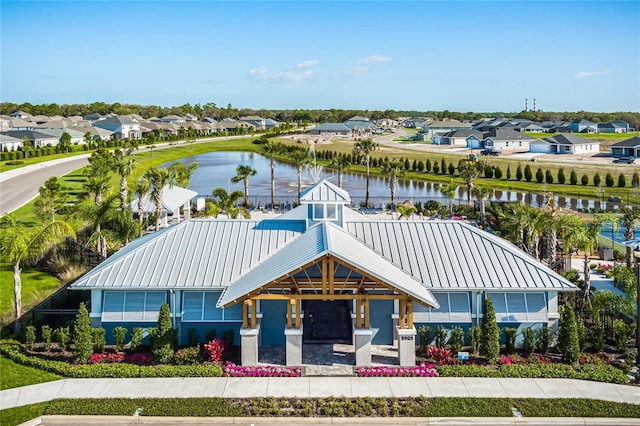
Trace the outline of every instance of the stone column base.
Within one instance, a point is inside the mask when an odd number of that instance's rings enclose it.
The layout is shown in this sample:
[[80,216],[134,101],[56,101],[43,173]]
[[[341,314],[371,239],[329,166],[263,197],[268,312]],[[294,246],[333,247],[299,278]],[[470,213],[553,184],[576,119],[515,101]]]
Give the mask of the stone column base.
[[301,366],[303,363],[302,350],[303,352],[303,330],[302,325],[300,329],[292,328],[285,328],[284,335],[285,333],[286,345],[285,349],[286,355],[286,366]]
[[260,332],[260,327],[258,324],[255,329],[247,328],[240,328],[241,345],[240,349],[241,353],[241,364],[245,366],[258,365],[258,339]]
[[416,350],[416,329],[414,327],[410,329],[404,329],[396,328],[398,336],[398,350],[399,366],[415,366],[416,360],[415,352]]
[[372,338],[373,333],[371,328],[367,329],[354,329],[353,333],[354,337],[355,356],[356,366],[370,366],[372,362],[371,348],[371,344]]

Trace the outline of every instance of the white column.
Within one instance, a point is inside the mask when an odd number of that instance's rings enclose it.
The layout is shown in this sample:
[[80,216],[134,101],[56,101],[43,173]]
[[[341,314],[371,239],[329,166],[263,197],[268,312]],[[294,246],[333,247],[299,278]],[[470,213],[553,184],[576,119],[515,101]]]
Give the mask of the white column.
[[293,328],[285,328],[284,332],[286,341],[286,366],[301,366],[303,363],[303,358],[302,354],[303,350],[303,329],[302,325],[299,329]]
[[356,366],[370,366],[372,362],[371,347],[372,336],[373,334],[371,328],[365,329],[355,329],[354,327],[353,336],[355,350]]
[[240,330],[241,344],[241,364],[246,366],[258,364],[258,340],[260,329],[260,325],[257,325],[255,329],[249,328],[243,328]]
[[415,366],[416,336],[416,331],[415,327],[408,329],[402,329],[398,327],[397,329],[398,339],[398,357],[400,366]]

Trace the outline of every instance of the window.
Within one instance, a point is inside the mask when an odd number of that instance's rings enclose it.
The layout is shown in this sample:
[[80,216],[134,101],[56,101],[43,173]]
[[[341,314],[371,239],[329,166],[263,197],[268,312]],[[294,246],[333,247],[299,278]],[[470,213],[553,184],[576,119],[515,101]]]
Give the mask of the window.
[[570,152],[571,150],[572,149],[568,146],[565,146],[564,149],[565,152]]
[[313,220],[336,220],[338,217],[337,208],[337,204],[313,204]]
[[433,296],[438,302],[441,308],[435,309],[427,309],[423,312],[416,312],[414,322],[424,321],[429,322],[471,322],[471,311],[470,306],[469,293],[465,292],[437,293],[433,292]]
[[220,296],[221,292],[217,291],[183,291],[182,312],[182,322],[189,322],[238,321],[242,321],[242,303],[238,303],[228,308],[217,308],[216,303]]
[[514,292],[504,293],[487,293],[487,295],[493,302],[496,313],[496,318],[497,322],[540,322],[548,320],[547,313],[547,309],[545,293],[540,292],[534,293]]
[[166,291],[105,291],[103,300],[102,315],[102,321],[109,322],[115,321],[138,322],[156,322],[161,305],[166,301]]

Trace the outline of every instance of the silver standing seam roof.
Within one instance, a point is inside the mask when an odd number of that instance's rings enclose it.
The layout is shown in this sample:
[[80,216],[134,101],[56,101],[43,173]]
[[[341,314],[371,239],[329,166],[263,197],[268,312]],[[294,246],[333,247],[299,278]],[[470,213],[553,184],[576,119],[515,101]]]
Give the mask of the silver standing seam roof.
[[[185,188],[174,186],[173,187],[165,186],[163,189],[163,200],[162,207],[165,212],[174,212],[197,196],[197,192]],[[146,194],[143,198],[143,211],[149,213],[155,213],[156,210],[156,206],[150,194]],[[138,204],[139,198],[135,198],[130,204],[132,211],[137,212],[138,210]]]

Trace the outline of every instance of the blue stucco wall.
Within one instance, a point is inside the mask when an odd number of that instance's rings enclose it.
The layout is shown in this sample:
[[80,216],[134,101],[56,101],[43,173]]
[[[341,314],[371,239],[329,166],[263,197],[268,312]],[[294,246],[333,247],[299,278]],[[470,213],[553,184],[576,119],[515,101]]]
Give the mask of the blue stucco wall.
[[261,300],[261,307],[262,316],[261,327],[261,336],[262,340],[261,344],[266,346],[285,345],[285,337],[284,332],[286,325],[286,315],[287,301],[283,300]]
[[[115,343],[113,333],[114,328],[119,327],[123,327],[127,329],[127,332],[125,342],[130,342],[132,332],[133,328],[139,327],[144,329],[153,328],[157,326],[157,322],[103,322],[101,327],[105,329],[106,341],[109,346]],[[145,337],[143,341],[144,346],[149,344],[148,337]]]
[[191,328],[195,329],[198,337],[199,343],[206,343],[206,336],[212,329],[216,329],[216,338],[222,338],[225,330],[233,330],[234,334],[234,344],[240,344],[240,337],[239,333],[243,322],[181,322],[180,345],[188,345],[188,337],[189,329]]

